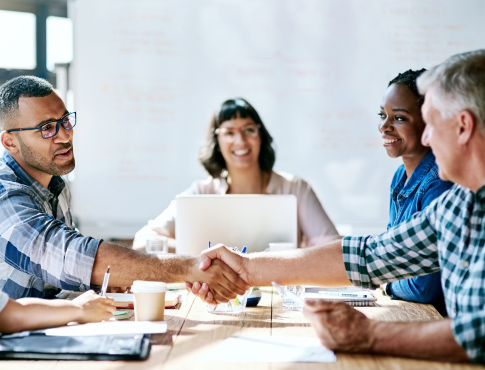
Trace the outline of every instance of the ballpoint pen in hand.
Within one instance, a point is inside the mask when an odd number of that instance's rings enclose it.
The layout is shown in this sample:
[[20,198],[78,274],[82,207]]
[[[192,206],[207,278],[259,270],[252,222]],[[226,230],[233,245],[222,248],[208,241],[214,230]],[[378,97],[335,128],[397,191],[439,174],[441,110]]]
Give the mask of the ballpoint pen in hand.
[[285,289],[285,288],[273,281],[272,284],[278,291],[282,298],[286,297],[293,301],[302,305],[303,305],[303,299],[298,296],[294,293],[290,291]]
[[102,296],[106,296],[106,293],[108,285],[109,278],[110,272],[110,267],[109,265],[105,274],[101,290],[101,294]]

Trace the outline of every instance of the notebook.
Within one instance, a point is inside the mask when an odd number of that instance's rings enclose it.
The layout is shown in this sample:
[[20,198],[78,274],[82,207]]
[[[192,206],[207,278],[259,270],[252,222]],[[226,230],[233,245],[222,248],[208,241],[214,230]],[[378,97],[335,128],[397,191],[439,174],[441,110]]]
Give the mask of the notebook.
[[305,298],[312,299],[320,299],[330,301],[341,301],[353,306],[374,306],[377,299],[373,294],[371,290],[356,288],[352,287],[334,288],[310,287],[306,287],[305,292]]
[[4,336],[0,337],[0,359],[41,360],[121,360],[125,361],[144,360],[149,356],[150,350],[150,344],[148,335],[116,336],[47,336],[43,334],[32,333],[26,336]]
[[[133,294],[125,293],[106,293],[106,296],[114,299],[114,304],[117,308],[134,309],[134,299]],[[175,308],[178,303],[180,302],[181,294],[176,292],[169,292],[165,294],[165,308]]]
[[185,255],[197,256],[207,247],[209,240],[213,246],[218,243],[222,243],[230,247],[238,247],[240,251],[245,245],[248,252],[264,251],[270,242],[287,242],[297,244],[297,198],[293,195],[183,195],[176,198],[177,217],[175,226],[176,244],[176,253]]

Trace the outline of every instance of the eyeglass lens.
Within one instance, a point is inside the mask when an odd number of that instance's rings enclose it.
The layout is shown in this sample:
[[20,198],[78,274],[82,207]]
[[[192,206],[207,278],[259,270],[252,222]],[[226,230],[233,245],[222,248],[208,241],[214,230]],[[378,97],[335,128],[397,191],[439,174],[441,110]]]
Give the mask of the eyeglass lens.
[[220,128],[216,130],[216,134],[221,134],[221,136],[224,140],[228,141],[232,141],[234,140],[237,133],[239,132],[242,136],[246,138],[248,137],[253,138],[259,135],[259,127],[257,126],[248,126],[246,127],[245,127],[241,130],[237,130],[229,128]]
[[76,121],[75,114],[71,113],[60,120],[46,123],[45,125],[41,126],[41,133],[44,138],[49,138],[54,136],[58,133],[59,127],[60,123],[61,124],[65,130],[69,130],[73,128],[75,125]]

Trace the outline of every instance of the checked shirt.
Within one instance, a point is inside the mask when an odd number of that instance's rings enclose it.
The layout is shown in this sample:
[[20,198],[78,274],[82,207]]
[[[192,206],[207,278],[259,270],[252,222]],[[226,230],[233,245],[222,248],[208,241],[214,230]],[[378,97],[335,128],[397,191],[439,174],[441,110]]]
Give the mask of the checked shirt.
[[0,289],[14,299],[25,297],[51,297],[58,293],[60,289],[82,291],[89,289],[93,264],[100,241],[80,234],[73,228],[70,210],[70,192],[61,177],[53,176],[48,190],[34,179],[5,151],[0,161]]
[[448,191],[434,201],[423,211],[415,214],[407,221],[390,229],[379,236],[355,237],[344,238],[342,242],[344,261],[348,276],[354,285],[370,288],[376,287],[385,282],[441,271],[442,276],[441,280],[448,313],[452,321],[452,328],[455,339],[466,351],[471,360],[478,363],[485,363],[485,185],[475,193],[457,184]]

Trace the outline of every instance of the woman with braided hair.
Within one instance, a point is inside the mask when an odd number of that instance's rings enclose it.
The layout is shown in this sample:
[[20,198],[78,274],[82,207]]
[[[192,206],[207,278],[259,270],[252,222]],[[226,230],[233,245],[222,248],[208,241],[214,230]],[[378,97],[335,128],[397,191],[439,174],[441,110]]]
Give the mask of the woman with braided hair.
[[[449,189],[454,184],[441,180],[438,175],[438,168],[433,154],[430,148],[422,144],[421,139],[425,126],[421,113],[421,107],[424,101],[424,96],[420,95],[416,86],[417,77],[426,70],[422,69],[417,71],[409,70],[400,74],[389,82],[378,115],[380,119],[378,129],[382,135],[384,147],[390,157],[395,158],[401,157],[403,162],[394,175],[390,190],[390,205],[388,229],[399,224],[408,219],[415,213],[424,209],[436,198]],[[433,304],[442,315],[446,315],[440,273],[432,274],[388,283],[383,286],[384,292],[391,297],[416,302]]]

